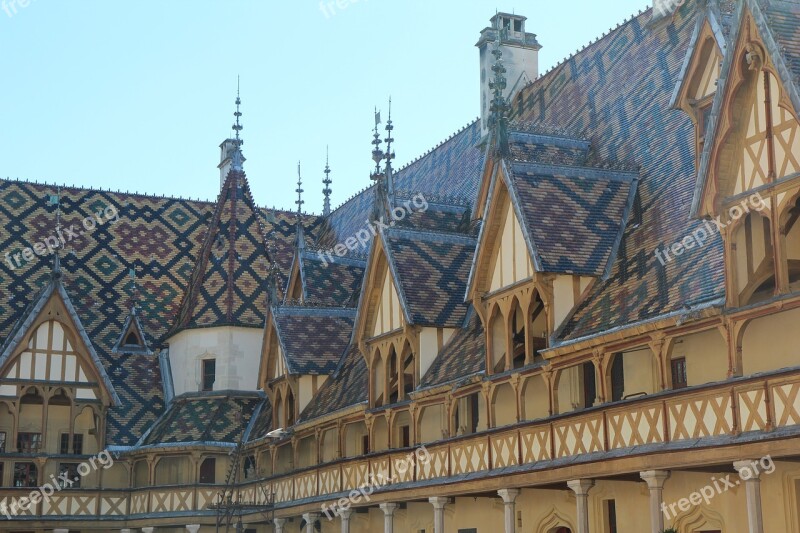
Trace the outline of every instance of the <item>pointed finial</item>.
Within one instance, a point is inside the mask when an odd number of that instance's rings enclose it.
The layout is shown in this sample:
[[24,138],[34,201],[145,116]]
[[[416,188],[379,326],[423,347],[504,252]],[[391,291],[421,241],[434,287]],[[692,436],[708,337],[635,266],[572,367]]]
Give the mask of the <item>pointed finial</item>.
[[382,174],[380,164],[384,157],[384,153],[380,148],[381,142],[380,135],[378,132],[378,126],[381,122],[381,115],[376,106],[375,111],[375,124],[372,144],[374,147],[372,153],[372,157],[376,167],[374,172],[371,177],[374,181],[379,180]]
[[299,160],[297,169],[298,173],[297,190],[298,198],[295,203],[297,204],[297,221],[296,219],[297,245],[298,249],[304,249],[305,245],[304,232],[302,218],[302,205],[304,204],[304,200],[302,200],[302,193],[305,191],[302,189],[301,166]]
[[235,146],[232,161],[232,170],[243,171],[243,166],[244,158],[241,152],[241,146],[244,145],[240,135],[243,128],[240,121],[242,114],[240,110],[241,103],[240,92],[240,79],[237,75],[237,96],[235,100],[236,110],[234,114],[235,118],[235,122],[232,127],[235,132]]
[[392,162],[396,156],[392,149],[392,145],[394,141],[392,134],[394,128],[391,117],[391,107],[392,101],[390,95],[389,100],[389,106],[388,119],[385,129],[387,133],[386,139],[385,168],[384,172],[386,179],[386,184],[387,194],[390,205],[392,205],[394,200],[393,171]]
[[330,197],[332,190],[330,187],[332,181],[330,178],[330,174],[331,172],[329,164],[329,149],[326,145],[326,164],[324,172],[325,176],[323,180],[324,188],[322,192],[324,196],[323,215],[326,217],[330,215],[331,208],[330,207]]

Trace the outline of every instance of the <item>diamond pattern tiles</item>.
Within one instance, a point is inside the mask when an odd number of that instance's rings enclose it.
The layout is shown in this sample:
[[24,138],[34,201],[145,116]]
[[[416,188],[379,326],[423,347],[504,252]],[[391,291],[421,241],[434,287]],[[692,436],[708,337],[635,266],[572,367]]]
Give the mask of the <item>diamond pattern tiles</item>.
[[333,373],[349,342],[352,333],[355,316],[355,309],[308,307],[278,307],[274,312],[275,323],[290,373],[305,375],[312,374],[329,375]]
[[560,341],[578,338],[674,311],[684,306],[713,301],[724,295],[721,239],[717,237],[700,250],[662,266],[654,254],[655,249],[678,241],[699,227],[701,223],[688,219],[695,177],[692,123],[685,114],[669,108],[669,100],[676,83],[694,27],[695,3],[691,1],[677,11],[673,24],[648,27],[649,11],[625,23],[604,38],[589,46],[523,90],[513,108],[523,122],[555,124],[590,141],[598,157],[606,160],[635,162],[642,168],[639,189],[642,211],[641,224],[628,224],[609,277],[596,284],[591,294],[561,331]]
[[343,356],[335,373],[323,386],[300,416],[301,421],[310,420],[368,401],[368,372],[366,362],[356,346],[352,344]]

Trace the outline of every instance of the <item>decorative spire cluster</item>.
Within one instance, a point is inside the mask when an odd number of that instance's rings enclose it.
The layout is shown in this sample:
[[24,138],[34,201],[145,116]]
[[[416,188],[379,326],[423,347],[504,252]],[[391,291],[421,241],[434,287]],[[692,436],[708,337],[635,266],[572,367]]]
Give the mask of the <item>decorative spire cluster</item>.
[[495,58],[495,62],[492,68],[494,75],[494,79],[489,84],[490,88],[493,92],[493,96],[490,107],[490,126],[495,138],[495,149],[498,154],[502,156],[508,155],[509,151],[508,144],[508,128],[510,105],[503,94],[507,86],[507,81],[505,77],[506,71],[502,58],[503,54],[500,45],[500,37],[491,53]]
[[295,202],[297,206],[297,210],[296,214],[297,218],[296,222],[297,240],[297,249],[304,249],[305,247],[304,230],[302,220],[302,206],[305,202],[302,198],[302,194],[305,190],[302,188],[301,165],[300,161],[298,161],[297,171],[298,175],[297,187],[296,191],[299,198]]
[[331,211],[330,198],[332,191],[330,187],[332,181],[330,178],[330,174],[331,172],[329,164],[329,150],[326,145],[326,164],[324,172],[325,176],[323,180],[324,188],[322,192],[324,196],[323,213],[323,217],[328,217]]
[[235,102],[236,106],[236,110],[234,114],[235,118],[235,122],[232,127],[235,132],[235,146],[232,158],[232,169],[238,171],[242,171],[244,159],[241,150],[241,146],[244,144],[240,134],[243,129],[243,127],[240,121],[242,114],[240,110],[241,101],[240,94],[240,83],[238,75],[237,77],[237,96]]
[[[391,118],[391,97],[389,103],[389,116],[385,128],[386,132],[386,152],[381,149],[382,142],[378,127],[381,122],[381,113],[375,108],[375,124],[372,143],[373,147],[372,157],[376,166],[371,175],[371,179],[376,182],[376,200],[373,213],[373,218],[377,219],[381,217],[389,218],[394,199],[393,171],[392,162],[396,156],[391,147],[394,141],[393,134],[394,127]],[[380,163],[385,163],[382,169]]]

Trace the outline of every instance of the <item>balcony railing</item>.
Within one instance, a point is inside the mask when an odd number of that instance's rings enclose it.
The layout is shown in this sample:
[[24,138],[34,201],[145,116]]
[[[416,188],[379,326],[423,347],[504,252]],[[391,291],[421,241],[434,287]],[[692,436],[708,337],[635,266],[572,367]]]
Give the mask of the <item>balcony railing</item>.
[[[342,493],[370,484],[386,486],[479,473],[519,465],[532,465],[579,454],[593,454],[644,445],[655,445],[690,439],[708,438],[754,431],[765,431],[800,424],[800,369],[790,369],[770,374],[661,393],[561,415],[544,420],[521,423],[472,435],[426,444],[427,462],[408,459],[415,449],[393,450],[337,461],[266,479],[250,480],[241,485],[242,500],[267,505],[272,494],[277,505]],[[49,516],[113,517],[123,515],[167,514],[204,510],[210,512],[222,486],[189,485],[121,490],[78,489],[56,494],[26,514]],[[28,495],[31,489],[0,489],[0,502],[10,506],[14,500]]]

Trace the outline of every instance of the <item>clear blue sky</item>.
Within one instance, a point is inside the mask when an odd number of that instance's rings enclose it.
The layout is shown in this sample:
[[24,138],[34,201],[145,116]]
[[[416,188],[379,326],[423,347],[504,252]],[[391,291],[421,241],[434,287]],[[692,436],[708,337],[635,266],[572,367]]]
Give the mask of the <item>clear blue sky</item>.
[[303,163],[307,211],[320,212],[325,145],[330,144],[334,207],[369,183],[372,117],[373,105],[384,107],[392,94],[398,164],[407,163],[471,121],[479,112],[479,76],[477,39],[496,9],[527,15],[527,30],[536,33],[541,44],[540,63],[543,71],[649,4],[648,0],[565,0],[556,2],[540,0],[404,0],[349,0],[346,8],[324,14],[318,0],[33,0],[24,8],[18,2],[12,17],[0,8],[0,176],[212,200],[218,192],[218,144],[230,134],[237,75],[242,77],[245,168],[256,200],[260,205],[294,208],[297,160]]

